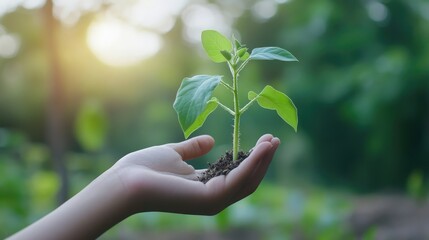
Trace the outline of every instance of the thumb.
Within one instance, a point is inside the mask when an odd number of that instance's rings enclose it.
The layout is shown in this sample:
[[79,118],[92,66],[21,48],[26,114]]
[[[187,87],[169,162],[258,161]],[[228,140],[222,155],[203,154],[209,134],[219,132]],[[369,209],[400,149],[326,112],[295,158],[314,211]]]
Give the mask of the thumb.
[[214,140],[211,136],[207,135],[202,135],[177,143],[168,144],[166,145],[174,150],[181,156],[183,160],[187,160],[195,158],[203,155],[210,151],[214,145]]

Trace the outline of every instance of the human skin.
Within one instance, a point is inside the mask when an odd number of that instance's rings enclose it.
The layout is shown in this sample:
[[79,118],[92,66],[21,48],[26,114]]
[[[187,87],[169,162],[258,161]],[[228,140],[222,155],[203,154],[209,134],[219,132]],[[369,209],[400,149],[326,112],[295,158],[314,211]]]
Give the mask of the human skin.
[[10,239],[95,239],[117,223],[136,213],[155,211],[199,215],[215,215],[230,205],[253,193],[257,188],[264,176],[277,148],[280,143],[279,139],[267,133],[259,139],[249,157],[244,160],[240,165],[226,176],[219,176],[212,179],[205,184],[196,180],[203,170],[195,170],[192,166],[187,164],[186,161],[199,157],[209,152],[214,145],[214,139],[207,135],[200,136],[178,143],[172,143],[143,149],[126,155],[77,194],[65,203],[44,217],[9,238]]

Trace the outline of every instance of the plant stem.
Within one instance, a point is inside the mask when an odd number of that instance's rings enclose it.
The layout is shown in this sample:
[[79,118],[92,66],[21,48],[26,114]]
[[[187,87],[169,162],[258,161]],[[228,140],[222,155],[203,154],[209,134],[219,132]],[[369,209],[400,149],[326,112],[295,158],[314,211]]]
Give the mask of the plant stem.
[[228,107],[219,102],[218,101],[218,105],[224,109],[226,111],[232,115],[235,116],[235,112]]
[[225,87],[232,92],[233,92],[233,88],[229,85],[223,81],[219,82]]
[[255,101],[257,98],[256,96],[255,98],[250,101],[241,109],[240,110],[240,114],[244,113]]
[[238,77],[238,73],[235,68],[236,67],[230,67],[233,78],[233,86],[234,106],[234,116],[233,137],[233,159],[234,161],[238,159],[239,143],[239,134],[240,118],[241,114],[239,105],[238,90],[238,80],[237,82]]

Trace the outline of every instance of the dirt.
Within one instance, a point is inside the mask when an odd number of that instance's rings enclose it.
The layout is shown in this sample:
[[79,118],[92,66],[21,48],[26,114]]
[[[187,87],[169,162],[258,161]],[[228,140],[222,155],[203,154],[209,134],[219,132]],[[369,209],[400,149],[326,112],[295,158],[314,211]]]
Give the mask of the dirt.
[[250,155],[250,153],[241,151],[238,154],[238,159],[235,161],[233,161],[233,156],[232,151],[227,151],[224,155],[219,158],[216,162],[212,163],[208,163],[209,167],[208,168],[205,172],[203,172],[201,176],[198,180],[204,183],[208,182],[211,179],[217,176],[224,175],[226,175],[235,168],[245,159]]

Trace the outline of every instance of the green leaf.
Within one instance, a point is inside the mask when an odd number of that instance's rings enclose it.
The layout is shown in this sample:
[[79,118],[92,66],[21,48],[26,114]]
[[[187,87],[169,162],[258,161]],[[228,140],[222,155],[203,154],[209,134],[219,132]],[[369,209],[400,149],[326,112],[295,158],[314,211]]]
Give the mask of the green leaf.
[[250,55],[251,60],[271,60],[290,61],[298,61],[291,53],[284,49],[277,47],[263,47],[261,48],[257,48],[253,49]]
[[229,59],[230,61],[232,57],[230,52],[226,51],[227,50],[222,50],[221,53],[224,57],[225,59],[229,61]]
[[249,92],[248,95],[249,100],[252,100],[256,98],[256,100],[261,107],[271,110],[276,110],[277,114],[289,125],[294,128],[295,132],[297,131],[298,121],[297,109],[296,108],[292,101],[288,96],[281,92],[275,89],[271,86],[268,85],[258,94],[252,91]]
[[186,138],[188,138],[192,132],[201,127],[208,115],[216,109],[217,105],[217,100],[213,99],[209,100],[213,91],[220,82],[222,77],[222,76],[199,75],[184,79],[179,89],[173,106],[178,115],[179,122]]
[[202,126],[209,115],[216,109],[218,105],[218,101],[217,99],[213,97],[212,99],[208,101],[206,106],[204,110],[189,127],[185,130],[184,131],[185,138],[187,138],[196,130]]
[[246,48],[242,48],[237,51],[237,55],[241,58],[246,54],[248,49]]
[[234,35],[233,34],[232,41],[233,39],[235,49],[237,50],[243,47],[241,43],[236,39]]
[[247,60],[250,56],[249,52],[245,52],[241,58],[240,56],[240,60],[244,61]]
[[202,32],[201,37],[203,47],[211,60],[217,63],[219,63],[227,61],[227,59],[222,55],[221,51],[225,51],[230,52],[232,48],[232,45],[228,38],[227,38],[218,32],[213,30],[206,30]]

